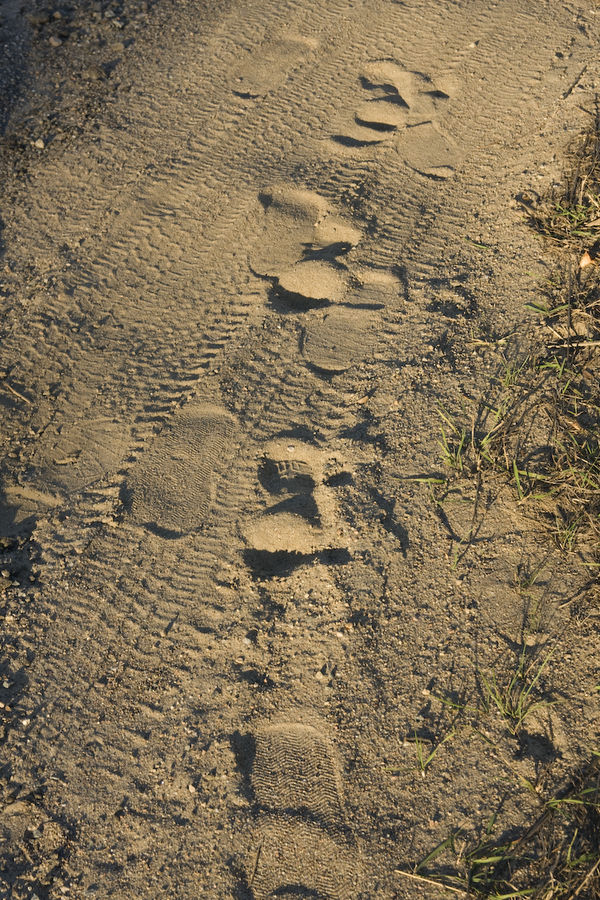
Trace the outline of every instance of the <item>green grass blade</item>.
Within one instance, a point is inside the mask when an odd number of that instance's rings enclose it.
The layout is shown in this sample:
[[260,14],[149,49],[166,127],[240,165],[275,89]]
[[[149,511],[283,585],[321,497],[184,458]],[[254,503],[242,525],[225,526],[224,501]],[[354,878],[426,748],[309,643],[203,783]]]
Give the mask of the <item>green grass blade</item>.
[[430,852],[416,867],[414,870],[415,874],[417,873],[430,863],[440,856],[443,852],[449,848],[453,848],[455,839],[461,831],[459,830],[453,833],[452,833],[435,847]]

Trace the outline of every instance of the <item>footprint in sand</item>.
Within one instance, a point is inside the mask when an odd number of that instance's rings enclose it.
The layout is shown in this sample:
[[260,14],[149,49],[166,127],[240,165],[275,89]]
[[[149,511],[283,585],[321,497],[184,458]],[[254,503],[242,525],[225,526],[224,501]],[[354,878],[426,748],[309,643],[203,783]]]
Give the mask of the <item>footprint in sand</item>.
[[402,140],[398,144],[398,151],[409,166],[417,172],[434,179],[445,179],[453,175],[460,161],[460,153],[456,146],[433,122],[425,122],[408,129]]
[[437,121],[450,96],[423,73],[407,70],[392,60],[378,60],[367,65],[359,78],[365,93],[363,101],[354,109],[352,119],[342,123],[339,133],[333,135],[332,139],[338,146],[354,149],[393,141],[404,160],[416,171],[433,178],[447,178],[452,174],[459,160],[458,150],[451,140],[444,134]]
[[86,488],[102,478],[106,473],[118,469],[126,455],[131,438],[128,430],[118,426],[118,422],[108,417],[91,416],[55,427],[51,425],[45,429],[37,443],[35,454],[32,461],[39,485],[60,491],[71,492]]
[[328,376],[341,373],[370,355],[377,341],[378,310],[382,309],[398,296],[398,281],[387,273],[374,271],[352,274],[341,258],[350,252],[360,241],[363,232],[331,209],[318,193],[279,186],[260,194],[264,211],[259,222],[257,245],[249,252],[250,265],[256,273],[272,280],[274,294],[290,311],[303,314],[303,332],[301,350],[306,362],[321,374]]
[[254,99],[263,96],[279,86],[287,73],[298,65],[318,47],[318,41],[290,32],[285,32],[278,35],[270,36],[244,59],[234,74],[232,91],[238,96],[248,99]]
[[257,224],[257,239],[249,254],[249,263],[255,274],[267,277],[276,277],[300,261],[330,261],[349,252],[361,239],[362,231],[354,226],[349,220],[338,215],[317,192],[292,188],[286,185],[277,185],[260,193],[259,198],[262,206]]
[[272,441],[266,448],[258,473],[259,480],[266,492],[268,506],[260,515],[241,526],[241,533],[248,550],[245,558],[251,566],[261,568],[268,562],[296,563],[327,550],[340,549],[340,540],[333,527],[335,511],[330,489],[324,484],[326,467],[330,476],[332,467],[331,456],[304,442],[290,438]]
[[95,415],[87,417],[82,414],[80,419],[56,423],[52,422],[39,431],[32,456],[28,461],[27,480],[11,479],[7,472],[0,482],[0,535],[7,536],[31,529],[36,518],[46,515],[50,510],[60,506],[66,496],[72,499],[88,490],[105,492],[107,484],[122,466],[130,450],[132,431],[113,418]]
[[203,524],[215,497],[216,484],[225,467],[233,446],[236,430],[236,421],[225,409],[207,404],[192,401],[176,413],[131,471],[126,481],[124,492],[133,520],[166,536],[176,536],[195,530]]
[[131,439],[130,429],[119,424],[117,420],[96,415],[86,416],[82,414],[81,418],[68,422],[47,425],[39,432],[28,468],[27,483],[12,482],[6,475],[0,485],[0,534],[11,534],[29,528],[37,517],[60,505],[64,496],[73,497],[83,491],[99,489],[120,469],[130,449]]
[[265,900],[270,897],[287,897],[308,896],[325,900],[347,900],[357,893],[360,869],[356,843],[348,824],[344,805],[339,767],[333,745],[319,730],[311,725],[297,723],[270,724],[255,733],[255,751],[251,774],[251,783],[256,803],[258,820],[254,845],[246,863],[246,878],[255,900]]
[[378,345],[380,331],[381,311],[396,305],[402,285],[399,279],[389,272],[378,270],[369,270],[353,276],[352,283],[347,292],[339,303],[329,304],[326,308],[309,312],[305,315],[301,346],[302,354],[309,365],[322,375],[330,376],[339,374],[370,357]]

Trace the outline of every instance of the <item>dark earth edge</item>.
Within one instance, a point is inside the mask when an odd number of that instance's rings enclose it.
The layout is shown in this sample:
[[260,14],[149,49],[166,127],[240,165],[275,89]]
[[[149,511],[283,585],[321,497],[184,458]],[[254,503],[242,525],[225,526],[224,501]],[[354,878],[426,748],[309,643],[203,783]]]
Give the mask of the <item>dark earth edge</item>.
[[[0,0],[0,351],[4,343],[9,310],[19,305],[19,295],[35,288],[42,277],[30,258],[20,257],[15,247],[8,255],[3,238],[5,214],[27,187],[32,169],[54,141],[65,149],[89,138],[101,124],[111,120],[111,105],[139,76],[138,58],[161,53],[177,38],[177,25],[197,15],[205,0],[81,0],[58,4],[17,0]],[[12,636],[0,635],[0,683],[11,668],[12,660],[18,653],[19,635],[32,631],[39,613],[34,602],[41,588],[38,579],[38,549],[31,535],[33,521],[16,530],[5,519],[2,494],[0,490],[0,617],[7,622],[16,617],[20,626]],[[10,702],[0,710],[0,747],[11,719],[9,711],[17,706],[26,681],[24,674],[2,698]],[[0,479],[14,448],[4,439],[0,455]],[[218,16],[225,4],[215,2],[210,5],[210,15]],[[9,773],[10,766],[0,760],[0,780]],[[0,355],[0,378],[6,376]]]
[[[49,3],[18,0],[3,0],[0,4],[0,241],[2,225],[2,208],[9,204],[14,190],[26,183],[31,162],[38,159],[52,143],[75,144],[83,134],[93,132],[100,120],[110,121],[110,106],[116,97],[128,91],[140,72],[134,61],[154,53],[168,51],[170,42],[176,42],[186,21],[218,17],[229,3],[187,0],[81,0],[77,2]],[[0,286],[0,297],[6,296],[6,284]],[[0,243],[0,260],[5,247]]]
[[[3,344],[8,310],[14,307],[23,288],[34,289],[41,277],[31,259],[20,258],[16,252],[7,255],[3,235],[5,214],[20,193],[26,190],[31,168],[55,142],[66,149],[89,137],[103,123],[111,122],[111,107],[115,100],[129,89],[139,76],[138,59],[169,51],[170,42],[176,42],[184,23],[192,19],[217,17],[229,4],[204,0],[80,0],[62,3],[46,3],[33,0],[0,0],[0,349]],[[26,526],[17,533],[2,528],[3,516],[0,508],[0,571],[11,574],[0,577],[0,607],[5,608],[8,598],[7,589],[35,590],[36,580],[32,573],[37,555]],[[0,359],[0,378],[5,375]],[[0,474],[6,466],[0,461]]]

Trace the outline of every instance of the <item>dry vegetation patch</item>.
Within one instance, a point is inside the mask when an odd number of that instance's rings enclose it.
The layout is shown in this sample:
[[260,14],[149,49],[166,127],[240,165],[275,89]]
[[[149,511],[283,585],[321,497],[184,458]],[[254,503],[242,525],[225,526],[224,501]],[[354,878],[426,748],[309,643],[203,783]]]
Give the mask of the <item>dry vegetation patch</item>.
[[[511,484],[516,501],[540,522],[545,522],[556,547],[564,554],[577,554],[590,578],[568,628],[572,639],[583,621],[597,612],[600,571],[600,144],[600,108],[596,100],[589,129],[574,142],[562,186],[546,196],[520,195],[528,222],[544,238],[547,251],[553,255],[553,273],[541,289],[540,302],[527,306],[538,318],[540,327],[517,359],[505,356],[495,378],[470,418],[460,421],[441,409],[440,451],[450,473],[446,479],[431,479],[432,498],[441,506],[454,485],[467,479],[475,480],[477,496],[498,479]],[[589,746],[580,752],[577,768],[558,785],[547,778],[529,786],[539,801],[539,817],[510,830],[498,828],[495,814],[476,831],[456,829],[411,868],[397,873],[430,891],[435,884],[442,895],[493,899],[531,897],[540,900],[570,900],[600,897],[600,743],[597,735],[590,735]],[[463,724],[458,716],[451,734],[463,727],[487,740],[483,720],[495,716],[507,734],[517,739],[526,732],[527,718],[559,701],[566,708],[570,698],[553,693],[553,656],[560,653],[564,632],[530,648],[526,643],[496,670],[478,672],[477,697],[463,706],[470,713]],[[454,556],[454,566],[467,551],[477,525],[474,514],[472,531]],[[524,576],[523,591],[527,590],[536,577],[536,571]],[[421,753],[426,768],[432,758]]]

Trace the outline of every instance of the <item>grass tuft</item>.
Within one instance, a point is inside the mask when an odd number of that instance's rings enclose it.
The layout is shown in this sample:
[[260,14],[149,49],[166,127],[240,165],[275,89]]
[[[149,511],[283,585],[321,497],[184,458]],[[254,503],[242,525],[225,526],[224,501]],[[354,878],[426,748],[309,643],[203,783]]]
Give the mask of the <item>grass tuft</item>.
[[518,198],[524,208],[530,224],[537,231],[557,244],[578,249],[584,241],[593,242],[600,234],[600,106],[596,97],[590,128],[576,140],[570,150],[570,172],[566,174],[562,185],[543,198],[523,193]]
[[[543,288],[543,298],[526,306],[540,324],[529,344],[529,352],[516,360],[504,358],[490,390],[470,416],[457,416],[441,409],[441,455],[450,472],[445,486],[432,486],[433,496],[440,508],[453,480],[475,477],[478,495],[484,479],[501,478],[513,486],[517,503],[526,504],[547,522],[558,547],[565,553],[578,552],[592,575],[585,591],[595,600],[600,576],[600,175],[600,105],[596,99],[589,128],[571,148],[571,169],[562,186],[543,198],[520,195],[529,224],[549,240],[555,255],[555,268]],[[424,894],[429,884],[450,895],[495,900],[528,896],[537,900],[598,900],[600,896],[600,751],[594,746],[586,749],[588,762],[544,798],[540,785],[527,783],[515,768],[514,774],[541,804],[541,812],[533,822],[497,834],[495,815],[475,830],[455,829],[410,869],[397,870],[399,876],[418,884]],[[553,652],[536,653],[524,645],[509,669],[478,673],[484,713],[499,715],[511,735],[517,738],[526,731],[528,716],[555,702],[549,691]],[[520,578],[520,590],[527,593],[540,573],[542,564]],[[472,732],[491,744],[493,740],[471,723]],[[508,341],[494,341],[494,347],[508,353]],[[423,748],[419,756],[426,769],[431,761]],[[474,712],[463,703],[458,706],[448,703],[453,710]]]
[[517,664],[513,672],[508,672],[503,679],[494,672],[488,674],[480,673],[485,706],[488,711],[493,708],[499,712],[512,734],[517,736],[523,728],[525,721],[532,712],[551,705],[552,701],[544,698],[542,690],[541,679],[551,660],[553,653],[549,652],[541,659],[528,657],[528,647],[524,644],[517,659]]
[[495,815],[477,833],[468,833],[461,829],[454,830],[409,871],[397,870],[397,874],[414,881],[437,886],[453,894],[484,900],[502,900],[506,898],[529,897],[535,900],[589,900],[600,896],[600,753],[591,750],[591,761],[579,770],[570,781],[558,787],[543,804],[541,813],[531,825],[525,825],[510,835],[495,835]]

